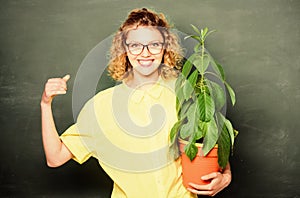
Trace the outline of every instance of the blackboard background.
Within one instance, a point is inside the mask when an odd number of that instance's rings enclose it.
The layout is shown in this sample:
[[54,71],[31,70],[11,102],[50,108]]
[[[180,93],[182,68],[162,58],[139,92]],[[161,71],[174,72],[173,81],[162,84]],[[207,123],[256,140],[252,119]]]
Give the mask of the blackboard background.
[[[202,27],[206,26],[219,30],[208,41],[208,48],[215,58],[224,65],[229,81],[237,92],[237,103],[235,107],[228,107],[228,116],[240,132],[231,162],[233,173],[233,180],[230,186],[216,197],[251,198],[255,197],[272,198],[299,197],[299,164],[300,92],[300,25],[300,0],[264,0],[242,1],[235,0],[145,1],[114,0],[60,1],[17,0],[7,1],[1,0],[0,5],[0,103],[1,107],[0,124],[1,139],[0,148],[0,197],[109,197],[112,183],[97,164],[93,158],[81,166],[72,161],[59,168],[53,169],[46,166],[42,147],[39,103],[45,81],[50,77],[62,76],[67,73],[72,76],[68,86],[71,91],[75,75],[83,59],[94,46],[114,32],[131,9],[145,6],[165,13],[179,31],[191,33],[190,23]],[[54,116],[60,133],[73,123],[72,110],[72,92],[57,98],[54,103]],[[102,83],[103,88],[110,85]]]

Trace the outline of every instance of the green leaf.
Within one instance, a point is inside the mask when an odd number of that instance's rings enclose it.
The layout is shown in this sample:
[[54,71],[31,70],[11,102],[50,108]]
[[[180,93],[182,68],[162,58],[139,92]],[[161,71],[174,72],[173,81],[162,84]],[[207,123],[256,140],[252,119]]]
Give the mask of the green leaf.
[[190,84],[188,80],[186,80],[183,87],[183,92],[185,100],[189,100],[187,99],[191,98],[192,94],[194,90],[194,87]]
[[221,112],[216,112],[215,116],[216,114],[216,118],[217,126],[218,126],[221,131],[224,126],[225,124],[225,119],[226,119]]
[[204,29],[201,29],[201,36],[204,41],[205,39],[208,29],[206,26]]
[[193,132],[190,128],[189,122],[186,122],[188,123],[183,124],[181,128],[180,129],[179,133],[181,138],[183,139],[187,139],[189,136],[190,138]]
[[214,102],[210,96],[205,92],[201,92],[198,98],[199,109],[200,111],[200,118],[202,121],[209,122],[213,117],[215,111],[215,107]]
[[231,145],[230,142],[230,138],[227,129],[224,124],[224,127],[222,128],[220,136],[217,143],[218,143],[218,162],[221,168],[225,168],[228,162],[229,158]]
[[203,155],[206,156],[209,152],[216,144],[219,136],[218,132],[218,128],[215,120],[214,118],[209,122],[205,122],[204,125],[207,125],[207,130],[204,138],[203,145],[203,149],[202,147],[203,153]]
[[196,83],[198,78],[198,73],[196,69],[188,78],[189,79],[185,81],[183,88],[184,98],[187,100],[192,97],[192,93],[194,92]]
[[208,32],[205,36],[204,41],[211,33],[216,32],[216,30],[212,30]]
[[227,118],[225,121],[225,125],[226,127],[231,140],[231,146],[235,145],[234,144],[234,139],[235,137],[234,130],[231,123]]
[[215,106],[217,111],[220,111],[225,104],[226,100],[224,89],[218,84],[212,81],[209,81],[209,84],[212,90],[211,89],[211,93],[210,91],[212,97],[215,102]]
[[193,142],[190,142],[190,143],[186,145],[184,151],[185,149],[185,154],[188,156],[191,161],[195,158],[198,152],[198,149]]
[[221,64],[217,63],[216,64],[223,80],[225,80],[225,73]]
[[205,55],[203,56],[197,56],[194,61],[193,63],[197,69],[200,73],[202,75],[204,75],[204,73],[208,67],[210,60],[208,56],[209,55]]
[[183,103],[185,99],[183,91],[183,89],[178,89],[176,95],[177,96],[176,99],[176,109],[178,113],[180,109],[182,104]]
[[190,107],[193,102],[193,101],[194,100],[190,99],[184,102],[183,103],[181,106],[180,112],[180,116],[181,120],[185,118],[186,116],[187,118],[187,111],[189,107]]
[[189,39],[187,38],[192,38],[198,41],[199,42],[201,42],[201,38],[199,36],[193,35],[189,35],[185,37],[184,36],[184,40]]
[[186,139],[186,138],[191,136],[192,134],[198,130],[198,127],[199,115],[200,117],[199,112],[198,103],[194,102],[193,101],[187,110],[186,114],[187,118],[187,123],[183,125],[180,131],[180,135],[182,139]]
[[235,92],[234,91],[231,87],[226,81],[225,83],[226,87],[229,93],[231,99],[232,105],[235,105],[236,100],[235,96]]
[[222,81],[225,81],[225,74],[223,68],[220,64],[216,63],[216,62],[211,55],[209,55],[211,64],[213,69]]
[[185,80],[185,78],[181,75],[179,75],[175,83],[175,87],[176,99],[176,106],[177,116],[179,112],[182,104],[184,101],[185,100],[183,90],[183,83]]
[[188,81],[192,87],[195,87],[198,77],[198,71],[196,70],[189,76]]
[[199,42],[199,43],[194,46],[194,52],[196,53],[200,52],[201,48],[200,50],[202,43]]
[[203,132],[202,128],[198,125],[198,129],[195,133],[195,141],[201,139],[203,136]]
[[180,115],[179,114],[181,107],[180,101],[179,100],[177,96],[176,98],[176,108],[177,118],[180,119]]
[[218,123],[219,128],[222,129],[225,127],[226,128],[230,139],[231,145],[232,147],[234,143],[235,133],[235,132],[230,121],[227,119],[225,117],[222,113],[218,112],[217,114],[216,112],[216,116]]
[[185,80],[185,76],[184,76],[181,74],[179,74],[175,82],[175,92],[177,93],[178,90],[181,89]]
[[196,55],[197,54],[192,54],[186,61],[183,66],[182,69],[182,75],[186,78],[189,74],[193,65],[193,61]]
[[234,143],[235,133],[234,135],[234,130],[230,121],[224,117],[221,113],[219,113],[224,121],[224,125],[223,127],[225,126],[229,135],[231,141],[231,145],[232,147]]
[[200,121],[198,125],[201,130],[203,134],[203,136],[205,136],[207,131],[207,126],[208,128],[207,122]]
[[181,124],[181,121],[177,121],[173,126],[170,133],[170,139],[172,145],[174,143],[178,133],[179,128]]
[[198,28],[192,24],[190,24],[195,32],[200,35],[200,32]]

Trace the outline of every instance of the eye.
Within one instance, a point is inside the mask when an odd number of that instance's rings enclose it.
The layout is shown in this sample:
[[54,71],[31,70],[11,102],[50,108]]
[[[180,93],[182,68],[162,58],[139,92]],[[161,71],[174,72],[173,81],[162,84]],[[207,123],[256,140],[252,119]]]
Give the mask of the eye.
[[132,43],[128,45],[130,48],[137,48],[141,47],[141,44],[137,43]]
[[153,42],[155,43],[151,43],[150,46],[153,47],[158,47],[162,44],[158,42]]

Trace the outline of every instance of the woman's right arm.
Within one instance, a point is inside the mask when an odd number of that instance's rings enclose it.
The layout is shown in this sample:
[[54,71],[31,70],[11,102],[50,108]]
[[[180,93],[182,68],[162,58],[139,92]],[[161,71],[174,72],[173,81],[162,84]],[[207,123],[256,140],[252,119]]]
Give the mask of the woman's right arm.
[[56,129],[52,112],[52,108],[51,106],[53,98],[57,95],[66,94],[67,88],[67,82],[71,76],[67,75],[62,78],[53,78],[49,79],[45,85],[45,88],[42,97],[40,105],[41,105],[41,109],[42,131],[42,137],[44,149],[46,157],[47,165],[50,167],[57,167],[63,164],[69,160],[74,156],[72,154],[60,139]]

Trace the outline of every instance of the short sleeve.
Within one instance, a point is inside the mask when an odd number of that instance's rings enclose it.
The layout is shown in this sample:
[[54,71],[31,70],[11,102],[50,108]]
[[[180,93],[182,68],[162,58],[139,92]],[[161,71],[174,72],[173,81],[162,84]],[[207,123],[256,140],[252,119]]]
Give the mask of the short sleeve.
[[62,141],[71,152],[74,155],[73,160],[81,164],[88,160],[92,155],[92,153],[87,146],[84,141],[85,138],[92,138],[85,135],[79,133],[79,131],[77,128],[77,124],[75,124],[71,126],[60,136],[60,138]]
[[74,160],[81,164],[88,160],[91,156],[95,157],[94,153],[95,143],[95,137],[94,137],[97,124],[95,115],[94,104],[93,99],[90,99],[84,106],[81,110],[78,116],[76,123],[69,127],[60,137],[62,141],[71,152],[74,156]]

